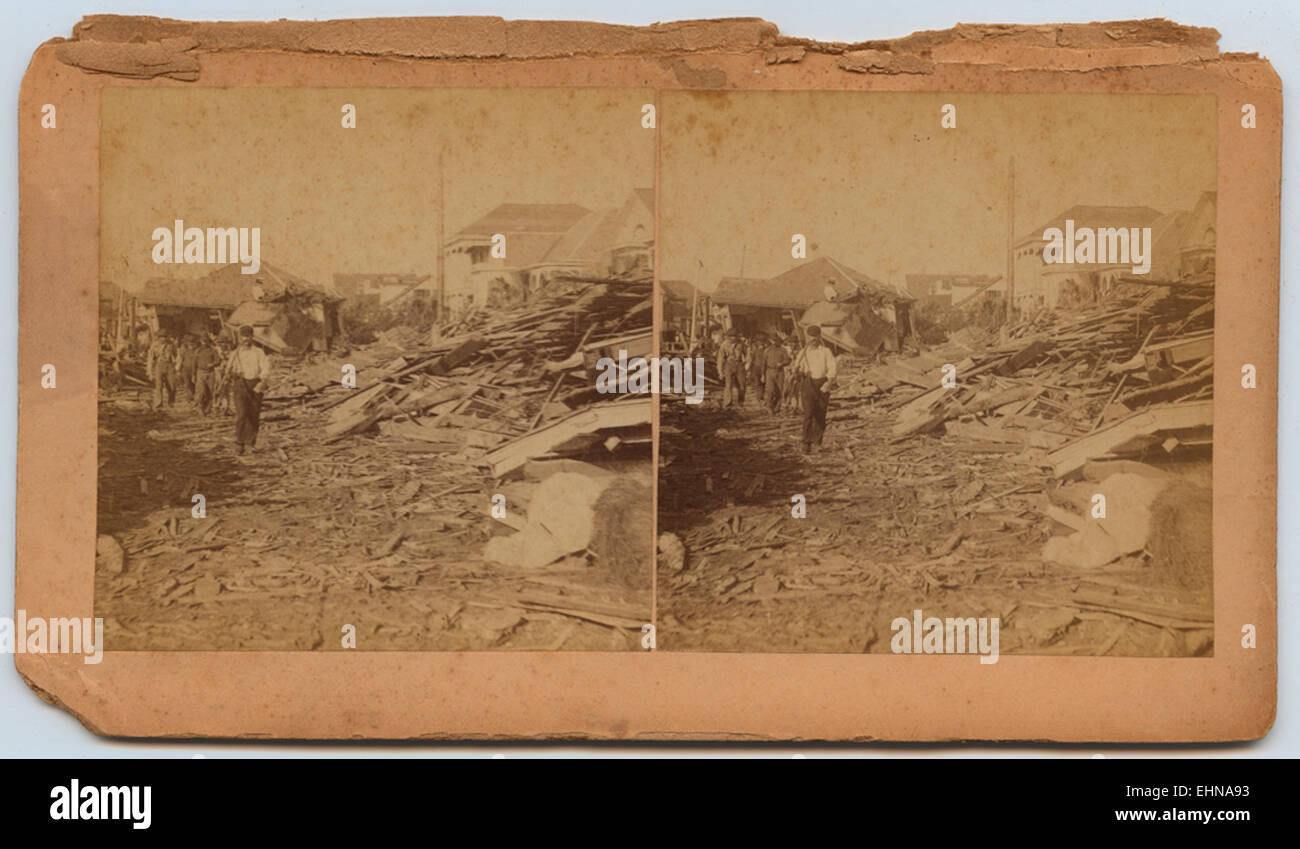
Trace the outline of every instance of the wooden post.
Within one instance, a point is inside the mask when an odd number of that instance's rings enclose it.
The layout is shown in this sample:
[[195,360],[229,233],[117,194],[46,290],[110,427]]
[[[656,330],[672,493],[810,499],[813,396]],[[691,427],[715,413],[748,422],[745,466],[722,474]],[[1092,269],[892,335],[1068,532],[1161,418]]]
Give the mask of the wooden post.
[[698,286],[694,286],[692,295],[690,325],[689,323],[688,355],[693,355],[695,350],[697,335],[697,320],[700,300]]
[[1008,330],[1014,321],[1015,305],[1015,241],[1014,220],[1015,172],[1014,157],[1010,157],[1007,205],[1007,241],[1006,270],[1007,288],[1006,311],[1003,327]]
[[437,309],[436,307],[435,328],[439,322],[445,321],[446,307],[445,278],[445,239],[444,227],[445,213],[443,167],[443,157],[440,149],[438,160],[438,178],[439,182],[438,199],[438,231],[436,265],[437,280],[436,285]]

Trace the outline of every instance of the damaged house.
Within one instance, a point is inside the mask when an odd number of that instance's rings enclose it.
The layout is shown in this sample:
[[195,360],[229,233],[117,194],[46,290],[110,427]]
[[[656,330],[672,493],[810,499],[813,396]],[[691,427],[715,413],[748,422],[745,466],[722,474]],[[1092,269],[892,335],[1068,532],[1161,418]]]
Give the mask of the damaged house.
[[894,289],[828,256],[804,262],[771,279],[724,277],[711,296],[716,319],[724,326],[736,328],[747,334],[762,333],[787,336],[815,324],[822,328],[824,338],[839,349],[854,355],[865,356],[884,351],[899,351],[907,338],[915,336],[911,317],[912,295]]
[[[501,204],[451,237],[445,246],[446,290],[450,308],[455,311],[475,306],[518,304],[560,278],[622,275],[649,268],[653,247],[654,221],[652,189],[634,189],[619,207],[592,210],[576,204]],[[494,238],[498,255],[494,256]]]
[[244,275],[239,264],[225,265],[198,279],[150,278],[136,299],[135,320],[147,326],[153,333],[163,330],[179,335],[219,334],[245,324],[253,325],[257,342],[277,353],[299,354],[309,350],[324,351],[342,332],[338,312],[342,298],[330,288],[309,282],[264,261],[257,275]]
[[[241,302],[228,317],[227,326],[233,330],[244,325],[253,325],[255,340],[273,352],[294,355],[310,351],[325,352],[343,332],[339,316],[339,308],[344,298],[327,285],[312,283],[264,262],[260,273],[253,278],[252,297]],[[240,275],[238,266],[229,265],[214,272],[212,276]]]

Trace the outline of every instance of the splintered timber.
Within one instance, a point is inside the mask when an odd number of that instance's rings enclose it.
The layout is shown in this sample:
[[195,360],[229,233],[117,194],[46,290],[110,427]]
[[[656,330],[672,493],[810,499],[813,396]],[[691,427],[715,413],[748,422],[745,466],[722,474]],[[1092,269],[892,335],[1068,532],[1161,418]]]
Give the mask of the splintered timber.
[[241,273],[251,275],[260,270],[260,228],[256,227],[185,227],[182,219],[176,219],[171,227],[154,228],[152,235],[153,242],[152,259],[155,264],[225,264],[235,262],[241,264]]

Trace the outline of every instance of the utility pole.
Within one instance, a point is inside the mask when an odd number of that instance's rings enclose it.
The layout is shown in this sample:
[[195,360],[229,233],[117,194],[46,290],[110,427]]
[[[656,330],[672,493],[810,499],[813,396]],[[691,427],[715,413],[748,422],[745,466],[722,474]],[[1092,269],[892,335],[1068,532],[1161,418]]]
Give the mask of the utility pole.
[[1008,329],[1013,321],[1015,310],[1015,256],[1014,252],[1015,242],[1014,220],[1015,176],[1014,156],[1011,156],[1009,164],[1008,195],[1007,200],[1007,241],[1006,264],[1007,295],[1006,302],[1006,315],[1003,327]]
[[443,155],[440,147],[438,157],[438,219],[436,269],[437,318],[435,323],[446,321],[445,262],[444,231],[445,212],[443,166]]

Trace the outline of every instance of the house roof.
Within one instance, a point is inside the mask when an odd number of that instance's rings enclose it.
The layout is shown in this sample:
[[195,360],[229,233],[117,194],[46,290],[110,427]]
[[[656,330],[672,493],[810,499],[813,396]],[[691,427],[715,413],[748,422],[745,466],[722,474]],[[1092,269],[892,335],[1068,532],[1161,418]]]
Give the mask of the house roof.
[[594,259],[613,246],[622,217],[621,210],[608,209],[590,212],[578,221],[563,235],[550,246],[539,261],[545,263],[585,262]]
[[488,238],[497,233],[506,234],[509,243],[509,236],[517,234],[549,234],[555,237],[562,235],[591,211],[577,204],[519,204],[506,203],[497,206],[486,215],[459,231],[455,238],[468,238],[477,237]]
[[169,278],[149,278],[139,297],[140,303],[218,309],[231,309],[243,302],[254,300],[254,287],[261,281],[265,300],[278,300],[285,297],[305,296],[312,299],[332,301],[343,299],[331,286],[313,283],[263,261],[257,274],[244,275],[240,263],[227,264],[201,277],[185,279]]
[[711,297],[714,303],[801,309],[825,299],[825,289],[828,283],[834,286],[838,299],[846,298],[862,291],[892,300],[915,300],[910,294],[899,291],[829,257],[820,257],[800,264],[775,277],[766,279],[728,277],[721,279]]
[[673,280],[660,280],[660,289],[668,298],[681,301],[689,301],[693,300],[697,288],[687,281],[673,279]]
[[[1180,249],[1185,250],[1202,249],[1213,246],[1213,231],[1216,227],[1217,207],[1217,191],[1206,191],[1201,194],[1191,212],[1187,214],[1182,231]],[[1211,231],[1209,244],[1206,241],[1207,231]]]
[[1112,206],[1074,205],[1016,241],[1017,246],[1030,242],[1041,242],[1045,231],[1052,227],[1064,230],[1066,220],[1074,220],[1076,229],[1083,227],[1091,228],[1104,227],[1110,228],[1151,226],[1163,214],[1158,210],[1145,206]]
[[565,265],[590,263],[621,243],[638,206],[652,213],[654,200],[653,189],[633,189],[621,207],[592,210],[576,204],[502,204],[449,239],[449,243],[485,241],[498,232],[506,236],[507,257],[503,267],[522,268],[538,265]]

